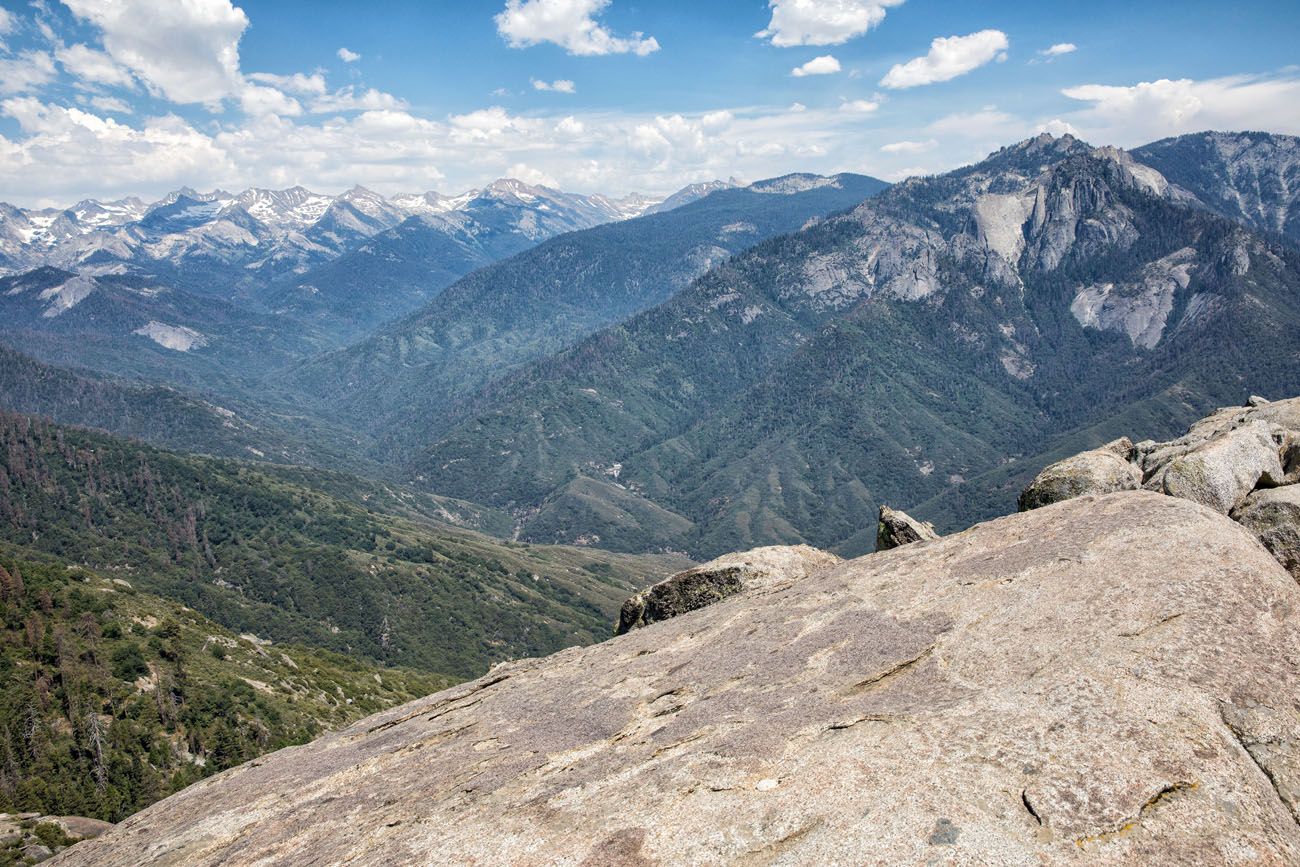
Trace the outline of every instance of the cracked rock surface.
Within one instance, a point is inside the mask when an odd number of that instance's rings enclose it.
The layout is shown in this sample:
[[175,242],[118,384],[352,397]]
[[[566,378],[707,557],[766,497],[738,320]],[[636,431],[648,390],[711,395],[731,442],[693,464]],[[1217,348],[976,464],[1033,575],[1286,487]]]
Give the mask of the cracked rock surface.
[[684,864],[1300,864],[1297,794],[1300,790],[1300,586],[1240,524],[1195,503],[1139,490],[1070,499],[929,542],[863,557],[797,580],[750,590],[598,645],[498,667],[486,677],[377,715],[306,746],[286,749],[196,784],[59,856],[60,865],[433,864],[529,865]]

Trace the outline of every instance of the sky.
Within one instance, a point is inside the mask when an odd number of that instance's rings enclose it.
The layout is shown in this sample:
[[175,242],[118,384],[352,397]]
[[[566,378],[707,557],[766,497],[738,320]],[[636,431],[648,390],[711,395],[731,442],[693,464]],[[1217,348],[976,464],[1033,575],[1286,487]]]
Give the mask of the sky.
[[24,206],[67,205],[84,198],[157,197],[184,185],[198,189],[302,186],[333,194],[358,184],[386,194],[435,190],[453,194],[506,176],[578,192],[666,194],[689,183],[717,178],[747,181],[793,172],[859,172],[890,180],[954,169],[1043,130],[1126,147],[1205,128],[1300,134],[1300,6],[1296,0],[1050,3],[1009,0],[492,0],[35,0],[0,0],[0,199]]

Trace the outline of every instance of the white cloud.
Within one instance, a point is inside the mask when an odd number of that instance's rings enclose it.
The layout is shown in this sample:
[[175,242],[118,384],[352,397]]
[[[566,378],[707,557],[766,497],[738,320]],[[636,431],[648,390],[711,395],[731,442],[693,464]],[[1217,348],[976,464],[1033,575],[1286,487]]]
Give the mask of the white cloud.
[[1039,54],[1050,58],[1072,53],[1077,51],[1077,46],[1072,43],[1066,42],[1055,44],[1046,49],[1040,50]]
[[134,87],[134,80],[129,71],[115,62],[108,54],[91,48],[83,44],[76,44],[69,46],[62,46],[55,50],[55,56],[68,73],[82,82],[112,86]]
[[339,47],[336,53],[337,57],[345,63],[353,63],[361,59],[362,55],[356,52],[352,51],[345,47]]
[[46,84],[54,79],[56,72],[53,60],[49,54],[38,51],[25,51],[12,58],[0,59],[0,95],[19,94],[29,92]]
[[507,0],[504,10],[494,17],[498,32],[512,48],[523,48],[547,42],[562,46],[569,54],[585,56],[631,53],[644,56],[659,50],[660,46],[656,39],[637,32],[628,37],[615,36],[595,19],[610,4],[610,0]]
[[572,116],[567,116],[558,122],[556,126],[557,133],[564,137],[571,138],[575,138],[582,135],[586,130],[586,125]]
[[353,86],[348,86],[331,94],[319,96],[311,101],[309,107],[312,113],[321,114],[336,112],[394,110],[405,109],[407,103],[396,96],[371,88],[358,93]]
[[133,114],[133,109],[125,101],[115,97],[100,95],[90,97],[88,104],[95,108],[107,113],[126,114]]
[[525,163],[516,163],[509,166],[504,173],[505,177],[513,178],[535,186],[557,187],[558,183],[554,177]]
[[175,116],[148,119],[139,129],[77,109],[47,105],[32,97],[0,101],[0,113],[16,120],[26,137],[18,144],[0,136],[0,186],[15,193],[45,199],[61,195],[69,201],[99,193],[123,193],[144,188],[156,189],[174,187],[230,170],[226,155],[209,137],[197,131]]
[[0,6],[0,35],[7,35],[13,33],[16,28],[16,17],[9,11]]
[[77,17],[100,28],[104,47],[112,59],[138,76],[151,90],[176,103],[215,103],[227,97],[241,97],[244,86],[239,70],[238,41],[250,22],[244,12],[226,0],[119,0],[109,4],[96,0],[63,0]]
[[791,76],[800,77],[838,73],[842,69],[839,62],[833,55],[823,55],[812,59],[791,71]]
[[923,141],[916,141],[906,140],[886,144],[880,147],[881,152],[889,154],[912,154],[928,152],[936,148],[939,144],[934,138]]
[[1046,122],[1038,124],[1035,129],[1036,133],[1046,132],[1054,136],[1070,135],[1077,138],[1081,137],[1079,131],[1071,124],[1063,120],[1057,118]]
[[734,115],[731,111],[725,110],[721,110],[707,113],[702,116],[700,121],[704,130],[711,132],[715,132],[724,129],[732,124],[735,119]]
[[891,68],[881,82],[882,86],[894,89],[910,88],[950,80],[965,74],[996,59],[1005,59],[1005,53],[1010,44],[1004,32],[990,29],[964,36],[941,37],[933,40],[928,54]]
[[1190,79],[1164,79],[1127,86],[1091,84],[1068,88],[1061,92],[1069,98],[1090,104],[1087,109],[1069,115],[1063,119],[1081,130],[1088,139],[1125,146],[1132,146],[1163,137],[1208,129],[1233,130],[1260,129],[1289,134],[1300,134],[1300,75],[1293,73],[1272,77],[1239,75],[1198,81]]
[[576,93],[576,85],[572,80],[558,79],[552,82],[535,79],[530,79],[532,85],[535,90],[542,91],[552,91],[569,94]]
[[245,84],[239,94],[240,108],[249,115],[258,116],[270,114],[282,116],[297,116],[303,113],[302,105],[292,97],[275,88],[253,84]]
[[298,73],[289,75],[259,72],[248,74],[247,78],[260,84],[264,84],[291,93],[305,96],[322,95],[326,93],[326,84],[323,75],[319,73],[308,74]]
[[1003,111],[998,110],[996,106],[986,106],[976,112],[960,112],[947,115],[933,122],[926,127],[927,131],[933,134],[971,139],[979,139],[1004,144],[1023,138],[1028,131],[1027,125],[1019,119]]
[[875,112],[879,107],[880,102],[862,99],[856,100],[847,100],[841,103],[840,107],[840,111],[845,113],[862,114],[867,114]]
[[800,113],[807,110],[807,106],[799,102],[795,102],[790,105],[788,110],[793,113]]
[[842,44],[865,33],[884,19],[888,8],[900,5],[904,0],[770,0],[771,18],[768,27],[754,35],[759,38],[770,38],[772,44],[779,47],[807,45],[833,45]]

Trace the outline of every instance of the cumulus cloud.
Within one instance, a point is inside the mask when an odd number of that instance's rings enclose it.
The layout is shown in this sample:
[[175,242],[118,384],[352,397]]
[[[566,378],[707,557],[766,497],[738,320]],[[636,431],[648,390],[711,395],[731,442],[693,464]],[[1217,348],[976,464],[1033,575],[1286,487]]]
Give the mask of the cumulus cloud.
[[130,70],[153,91],[176,103],[215,103],[229,97],[240,97],[245,86],[239,70],[238,42],[250,22],[244,12],[226,0],[119,0],[109,4],[94,0],[63,0],[76,17],[101,29],[104,49],[114,62]]
[[248,74],[247,78],[257,83],[267,85],[291,93],[304,96],[323,95],[326,91],[326,83],[322,74],[314,73],[310,75],[299,73],[284,75],[260,72]]
[[912,154],[928,152],[936,148],[939,144],[934,138],[923,141],[916,141],[906,140],[886,144],[880,147],[881,152],[889,154]]
[[55,57],[68,73],[81,82],[109,86],[134,87],[134,80],[129,71],[118,64],[107,54],[82,44],[75,44],[70,46],[62,46],[55,50]]
[[534,89],[538,91],[552,91],[569,94],[576,93],[576,85],[572,80],[560,79],[551,82],[535,79],[530,79],[531,83]]
[[839,62],[833,55],[824,55],[816,57],[793,69],[790,74],[795,77],[800,77],[838,73],[842,69]]
[[352,51],[345,47],[339,47],[336,53],[337,57],[345,63],[353,63],[361,59],[362,55],[356,52]]
[[335,112],[393,110],[406,108],[407,102],[395,96],[372,88],[359,91],[351,85],[329,94],[319,96],[311,101],[309,107],[312,113],[321,114]]
[[882,86],[893,89],[903,89],[951,80],[974,70],[996,59],[1004,59],[1010,42],[1002,31],[990,29],[963,36],[941,37],[933,40],[928,54],[892,67],[881,82]]
[[644,56],[659,50],[660,46],[656,39],[637,32],[625,37],[616,36],[595,19],[610,5],[610,0],[508,0],[504,9],[494,17],[498,32],[512,48],[524,48],[547,42],[558,45],[573,55],[588,56],[629,53]]
[[1074,43],[1065,42],[1052,45],[1046,49],[1043,49],[1038,52],[1041,55],[1050,58],[1072,53],[1077,51],[1077,47]]
[[297,116],[303,113],[302,105],[292,97],[275,88],[253,84],[246,84],[240,89],[239,98],[241,109],[247,114],[257,116],[271,114],[283,116]]
[[754,35],[759,38],[770,39],[771,44],[780,47],[807,45],[833,45],[842,44],[865,33],[884,19],[888,8],[900,5],[904,0],[770,0],[771,18],[767,27]]
[[1064,89],[1062,93],[1069,98],[1089,104],[1088,108],[1064,118],[1094,140],[1126,146],[1131,146],[1158,138],[1207,129],[1267,129],[1272,132],[1300,134],[1300,75],[1293,73],[1280,76],[1230,76],[1205,80],[1163,79],[1126,86],[1088,84]]
[[56,71],[52,57],[47,53],[39,51],[25,51],[12,58],[0,59],[0,95],[9,95],[31,92],[55,79]]

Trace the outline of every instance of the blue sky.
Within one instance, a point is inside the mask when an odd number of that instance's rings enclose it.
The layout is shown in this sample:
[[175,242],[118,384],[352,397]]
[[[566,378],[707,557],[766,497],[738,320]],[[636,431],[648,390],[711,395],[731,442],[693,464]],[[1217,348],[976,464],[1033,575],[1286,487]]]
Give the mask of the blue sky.
[[306,186],[332,193],[358,183],[384,192],[467,189],[506,174],[579,191],[665,193],[692,181],[732,176],[748,180],[793,171],[861,171],[889,179],[953,168],[1041,130],[1074,132],[1095,143],[1133,146],[1159,137],[1207,128],[1257,128],[1300,134],[1300,2],[1093,2],[1086,4],[917,0],[494,0],[479,2],[292,2],[288,0],[0,0],[0,198],[20,204],[65,204],[87,196],[157,195],[176,187]]

